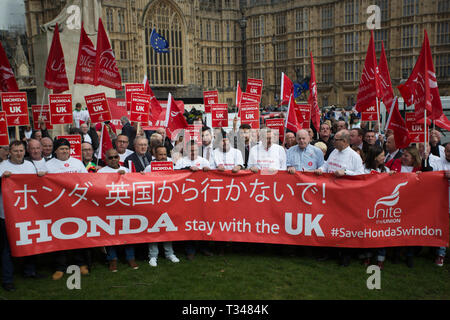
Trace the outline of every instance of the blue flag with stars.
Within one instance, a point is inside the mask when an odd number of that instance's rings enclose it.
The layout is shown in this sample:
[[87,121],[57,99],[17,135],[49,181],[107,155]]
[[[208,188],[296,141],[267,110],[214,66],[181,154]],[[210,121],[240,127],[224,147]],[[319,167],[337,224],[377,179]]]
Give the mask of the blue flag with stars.
[[150,37],[150,43],[151,45],[157,53],[168,53],[169,51],[169,45],[166,39],[162,36],[156,32],[156,29],[153,29],[151,34]]

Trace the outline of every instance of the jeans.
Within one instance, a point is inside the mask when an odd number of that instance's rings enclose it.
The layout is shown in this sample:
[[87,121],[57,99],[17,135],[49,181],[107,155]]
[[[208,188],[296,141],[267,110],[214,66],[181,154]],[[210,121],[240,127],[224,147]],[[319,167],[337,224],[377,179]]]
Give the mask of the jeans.
[[[157,258],[159,253],[158,244],[160,243],[150,243],[148,244],[149,252],[149,258]],[[166,258],[175,254],[173,249],[172,242],[162,242]]]
[[1,236],[0,240],[2,245],[0,249],[1,250],[2,272],[2,283],[6,284],[13,283],[13,278],[14,268],[10,249],[7,237],[6,228],[4,219],[0,219],[0,232]]
[[76,249],[72,250],[68,250],[56,252],[56,271],[66,272],[66,270],[69,265],[69,260],[73,259],[74,264],[75,264],[79,266],[87,265],[87,261],[86,256],[87,249]]
[[[105,248],[107,253],[106,259],[109,261],[113,260],[117,260],[117,249],[116,251],[117,246],[110,246]],[[134,247],[130,245],[125,245],[124,248],[125,252],[125,256],[127,261],[136,259],[135,258],[135,254]]]

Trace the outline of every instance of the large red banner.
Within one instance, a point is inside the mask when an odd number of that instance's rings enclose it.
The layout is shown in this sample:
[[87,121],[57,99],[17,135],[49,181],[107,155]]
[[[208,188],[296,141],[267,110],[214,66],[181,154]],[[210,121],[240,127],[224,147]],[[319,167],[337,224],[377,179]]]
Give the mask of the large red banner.
[[362,175],[337,179],[328,173],[318,177],[312,173],[298,173],[294,175],[283,172],[271,175],[254,174],[248,171],[237,173],[212,171],[195,173],[185,170],[170,172],[115,174],[72,174],[68,175],[50,174],[40,178],[34,175],[16,175],[2,180],[2,190],[10,190],[3,194],[7,232],[13,256],[24,256],[61,250],[138,243],[196,240],[248,242],[316,246],[366,248],[400,246],[449,246],[448,182],[443,172],[409,173]]

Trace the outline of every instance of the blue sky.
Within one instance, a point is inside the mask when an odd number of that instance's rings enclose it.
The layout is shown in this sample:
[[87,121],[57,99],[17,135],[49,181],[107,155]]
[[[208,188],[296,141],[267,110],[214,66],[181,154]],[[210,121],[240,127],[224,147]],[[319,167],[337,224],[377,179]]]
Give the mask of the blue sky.
[[25,24],[25,12],[23,0],[0,0],[1,5],[0,16],[0,30],[8,29],[10,25],[18,24],[23,25]]

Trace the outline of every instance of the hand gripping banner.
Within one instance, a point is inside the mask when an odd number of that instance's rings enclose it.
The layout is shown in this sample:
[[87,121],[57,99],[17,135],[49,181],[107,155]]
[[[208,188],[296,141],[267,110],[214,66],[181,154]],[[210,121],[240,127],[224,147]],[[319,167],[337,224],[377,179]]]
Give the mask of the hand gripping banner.
[[17,175],[2,179],[2,185],[7,231],[13,256],[24,256],[61,250],[138,243],[192,240],[250,242],[316,246],[366,248],[400,246],[449,246],[449,218],[448,181],[441,172],[415,174],[375,174],[338,178],[328,174],[318,176],[312,173],[298,173],[293,176],[283,171],[272,175],[254,174],[244,170],[238,173],[211,171],[207,172],[173,171],[142,174],[134,173],[122,175],[113,173],[56,175],[49,174],[44,177]]

